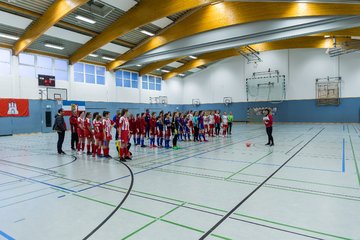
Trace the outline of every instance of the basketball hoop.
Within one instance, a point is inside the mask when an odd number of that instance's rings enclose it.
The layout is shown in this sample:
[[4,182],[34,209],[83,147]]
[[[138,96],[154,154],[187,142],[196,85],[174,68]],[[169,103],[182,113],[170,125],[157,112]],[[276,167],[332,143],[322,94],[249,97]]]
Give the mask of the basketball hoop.
[[54,98],[55,101],[56,99],[57,105],[62,105],[63,103],[62,98]]

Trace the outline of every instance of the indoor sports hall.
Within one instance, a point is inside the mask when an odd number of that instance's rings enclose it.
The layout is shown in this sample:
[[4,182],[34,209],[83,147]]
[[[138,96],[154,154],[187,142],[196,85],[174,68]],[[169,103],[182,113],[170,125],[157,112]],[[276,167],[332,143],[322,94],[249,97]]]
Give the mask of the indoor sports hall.
[[275,240],[360,240],[360,1],[346,0],[271,1],[263,0],[0,0],[0,240]]

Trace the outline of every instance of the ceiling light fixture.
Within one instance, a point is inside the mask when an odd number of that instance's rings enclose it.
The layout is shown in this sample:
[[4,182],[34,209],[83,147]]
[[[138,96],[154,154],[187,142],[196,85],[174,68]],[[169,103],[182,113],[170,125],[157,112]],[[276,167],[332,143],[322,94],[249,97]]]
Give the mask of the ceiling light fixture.
[[101,58],[105,60],[114,61],[115,59],[116,58],[106,57],[108,56],[104,56]]
[[96,54],[89,54],[90,57],[98,57],[98,55]]
[[184,74],[179,74],[179,76],[183,77],[184,76],[186,75]]
[[92,24],[95,24],[96,22],[95,20],[79,15],[77,15],[75,18],[82,21]]
[[141,30],[139,31],[149,36],[154,36],[155,34],[145,30]]
[[171,71],[164,69],[160,70],[165,73],[169,73]]
[[44,46],[50,48],[59,49],[57,50],[62,50],[65,48],[62,46],[49,43],[45,43]]
[[330,38],[332,36],[328,35],[325,35],[324,38]]
[[14,40],[18,40],[19,38],[19,37],[12,35],[4,33],[0,33],[0,37],[9,39]]
[[197,57],[192,55],[190,55],[189,58],[196,59],[197,59]]
[[141,67],[142,65],[141,64],[137,64],[136,66]]

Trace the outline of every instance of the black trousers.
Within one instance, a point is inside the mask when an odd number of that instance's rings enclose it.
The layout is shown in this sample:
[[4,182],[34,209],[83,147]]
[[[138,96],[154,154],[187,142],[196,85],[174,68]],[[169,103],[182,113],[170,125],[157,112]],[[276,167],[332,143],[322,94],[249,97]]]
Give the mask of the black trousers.
[[199,128],[196,126],[194,126],[194,141],[197,140],[198,140],[199,132]]
[[116,129],[115,140],[119,140],[119,133],[118,129]]
[[274,144],[274,142],[272,134],[272,127],[266,127],[266,131],[268,136],[268,144]]
[[176,147],[177,146],[178,134],[175,134],[173,137],[173,147]]
[[65,131],[60,131],[62,132],[58,132],[58,139],[57,146],[57,150],[59,154],[63,152],[62,147],[64,141],[65,135]]
[[71,135],[71,147],[72,149],[76,148],[79,140],[78,138],[78,134],[75,132],[74,131]]
[[150,127],[148,122],[147,124],[145,136],[146,137],[150,138],[149,137]]
[[220,123],[215,123],[215,134],[218,135],[220,134]]
[[232,122],[228,122],[228,126],[227,131],[228,134],[231,134],[232,128]]

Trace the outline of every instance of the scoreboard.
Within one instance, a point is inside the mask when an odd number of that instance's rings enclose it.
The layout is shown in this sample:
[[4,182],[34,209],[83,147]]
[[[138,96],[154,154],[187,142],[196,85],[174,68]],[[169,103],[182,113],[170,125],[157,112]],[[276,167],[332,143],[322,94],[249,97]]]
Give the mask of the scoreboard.
[[40,86],[44,86],[55,87],[55,76],[44,75],[40,75],[39,73],[38,78],[38,85]]

